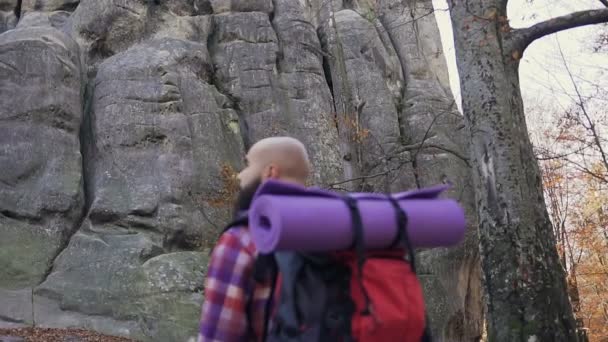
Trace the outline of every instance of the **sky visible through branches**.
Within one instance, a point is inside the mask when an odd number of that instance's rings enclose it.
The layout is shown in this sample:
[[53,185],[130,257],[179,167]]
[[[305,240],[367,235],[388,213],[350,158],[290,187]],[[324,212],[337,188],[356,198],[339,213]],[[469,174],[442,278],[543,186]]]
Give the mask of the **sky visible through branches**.
[[[576,95],[559,53],[560,46],[575,78],[581,81],[579,85],[586,96],[593,96],[597,87],[602,85],[608,90],[608,55],[607,51],[594,53],[594,36],[598,36],[601,30],[608,32],[608,25],[594,25],[564,31],[539,39],[526,49],[520,68],[522,92],[526,109],[533,104],[538,105],[540,100],[542,105],[557,110],[572,104],[572,97]],[[510,0],[508,8],[508,15],[511,27],[518,28],[527,27],[545,20],[572,12],[605,7],[599,0]],[[446,0],[433,0],[437,20],[442,38],[442,42],[449,70],[451,87],[460,110],[460,97],[458,73],[456,67],[452,35]],[[604,103],[608,102],[608,96],[604,96]]]

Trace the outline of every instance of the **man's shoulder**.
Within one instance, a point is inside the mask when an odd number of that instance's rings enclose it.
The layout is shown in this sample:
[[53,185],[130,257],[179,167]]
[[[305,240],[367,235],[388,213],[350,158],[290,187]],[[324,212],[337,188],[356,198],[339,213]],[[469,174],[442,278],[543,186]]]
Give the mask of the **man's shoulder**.
[[248,226],[235,226],[230,228],[223,232],[216,246],[216,250],[219,246],[228,247],[234,249],[242,250],[254,256],[255,252],[255,246],[252,240],[250,232]]

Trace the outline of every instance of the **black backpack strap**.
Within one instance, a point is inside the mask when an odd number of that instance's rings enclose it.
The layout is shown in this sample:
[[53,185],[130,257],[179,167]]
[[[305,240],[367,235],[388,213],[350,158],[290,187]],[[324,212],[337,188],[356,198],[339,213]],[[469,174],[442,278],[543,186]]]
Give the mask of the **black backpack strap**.
[[408,250],[407,251],[411,268],[414,273],[416,273],[415,251],[412,247],[409,237],[408,229],[408,217],[404,210],[400,206],[395,198],[390,195],[388,195],[389,202],[391,203],[395,210],[398,230],[396,237],[393,243],[393,246],[397,245],[401,245]]
[[425,324],[425,327],[422,338],[421,337],[421,342],[432,342],[432,338],[429,327],[428,322],[428,316],[427,318],[427,324]]
[[364,297],[366,304],[362,312],[363,315],[369,315],[371,303],[369,295],[363,283],[363,267],[366,260],[364,234],[363,225],[356,198],[345,196],[344,199],[351,213],[352,225],[354,236],[353,246],[357,256],[358,274],[358,278]]
[[[399,206],[398,202],[395,198],[388,194],[388,199],[395,209],[397,222],[398,230],[396,237],[393,243],[393,246],[400,244],[406,248],[408,255],[411,269],[416,275],[416,269],[415,252],[411,244],[407,228],[408,222],[408,217],[405,211]],[[426,322],[423,334],[421,338],[421,342],[432,342],[432,337],[428,323],[428,316],[425,317]]]
[[301,318],[297,306],[296,291],[298,276],[303,269],[304,261],[297,253],[289,252],[278,252],[275,259],[282,276],[281,296],[279,298],[277,315],[273,329],[288,331],[288,335],[297,335],[299,327],[301,323]]
[[262,335],[262,341],[265,341],[269,331],[269,327],[274,300],[274,296],[276,289],[277,279],[278,275],[278,271],[275,266],[275,272],[271,279],[271,285],[269,297],[265,306],[264,319],[264,325]]
[[265,283],[266,281],[270,281],[271,285],[270,293],[265,306],[264,313],[264,324],[261,341],[265,341],[267,336],[275,290],[278,273],[278,266],[273,252],[269,254],[259,254],[255,261],[253,271],[253,277],[256,283]]

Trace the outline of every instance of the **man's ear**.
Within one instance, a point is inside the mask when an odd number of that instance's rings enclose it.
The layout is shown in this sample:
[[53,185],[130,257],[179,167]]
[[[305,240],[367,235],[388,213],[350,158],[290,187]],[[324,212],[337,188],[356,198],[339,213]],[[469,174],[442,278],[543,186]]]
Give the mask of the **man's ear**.
[[264,173],[264,177],[268,179],[278,179],[280,175],[278,167],[274,164],[269,164],[265,169]]

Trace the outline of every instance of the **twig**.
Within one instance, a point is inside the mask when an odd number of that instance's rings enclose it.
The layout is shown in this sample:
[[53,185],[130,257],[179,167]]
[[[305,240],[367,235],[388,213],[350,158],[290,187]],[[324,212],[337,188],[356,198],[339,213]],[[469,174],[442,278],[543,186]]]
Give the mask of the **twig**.
[[595,144],[599,150],[605,168],[608,173],[608,157],[606,153],[603,148],[599,134],[596,129],[593,121],[590,117],[588,113],[582,96],[576,83],[569,67],[567,63],[560,44],[559,45],[559,40],[557,40],[558,48],[563,62],[578,98],[578,105],[581,109],[586,119],[589,126],[587,129],[591,131]]

